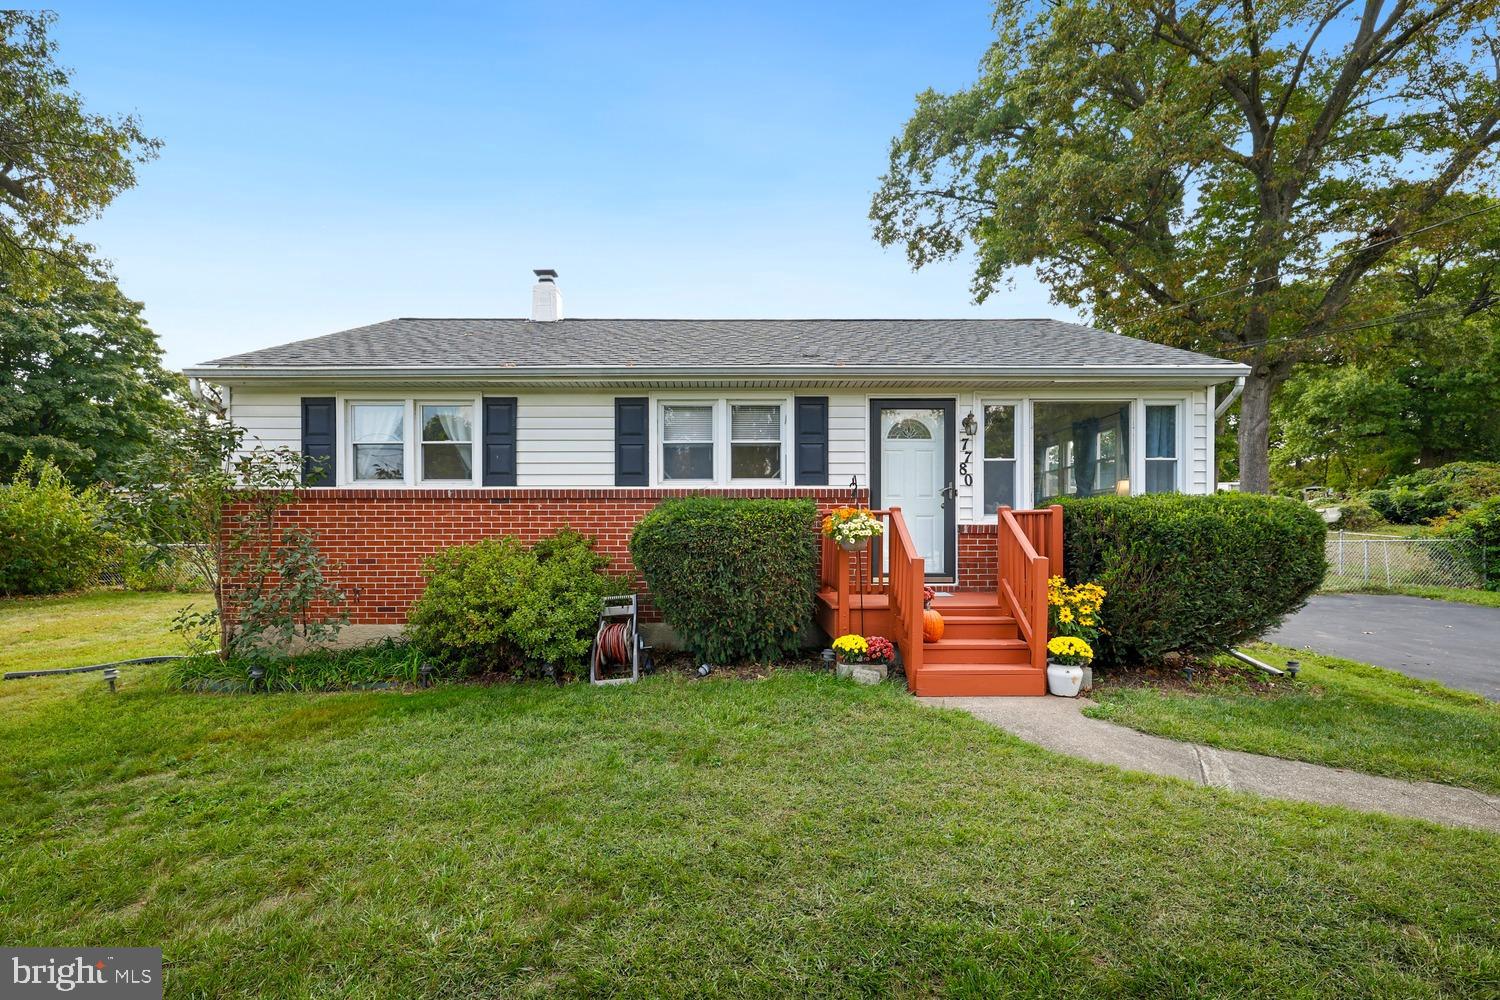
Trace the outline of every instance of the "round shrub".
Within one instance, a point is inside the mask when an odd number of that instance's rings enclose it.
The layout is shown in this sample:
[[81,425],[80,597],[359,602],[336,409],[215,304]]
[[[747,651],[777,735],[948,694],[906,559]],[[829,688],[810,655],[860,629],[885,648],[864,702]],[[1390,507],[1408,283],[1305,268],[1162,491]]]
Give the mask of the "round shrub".
[[49,594],[77,589],[94,580],[104,560],[117,546],[105,526],[105,501],[93,487],[76,490],[50,460],[39,463],[29,454],[23,458],[10,486],[0,486],[0,595]]
[[1436,481],[1416,485],[1402,484],[1366,491],[1363,495],[1364,501],[1388,522],[1399,524],[1418,524],[1447,514],[1451,510],[1452,485],[1446,482]]
[[1221,494],[1212,496],[1165,495],[1063,499],[1066,572],[1070,582],[1097,581],[1109,593],[1102,608],[1102,659],[1116,664],[1154,661],[1167,651],[1206,652],[1258,636],[1304,603],[1324,578],[1326,528],[1318,512],[1296,500],[1243,494]]
[[413,643],[424,652],[468,672],[499,672],[540,677],[548,667],[563,675],[582,672],[597,623],[602,596],[629,592],[629,583],[603,573],[608,561],[594,550],[592,539],[565,529],[529,548],[510,536],[440,550],[430,557],[426,567],[427,587],[409,611],[407,631]]
[[713,664],[775,659],[796,651],[812,618],[817,565],[816,506],[811,500],[736,499],[693,497],[665,501],[645,516],[635,529],[629,548],[663,617],[694,655]]

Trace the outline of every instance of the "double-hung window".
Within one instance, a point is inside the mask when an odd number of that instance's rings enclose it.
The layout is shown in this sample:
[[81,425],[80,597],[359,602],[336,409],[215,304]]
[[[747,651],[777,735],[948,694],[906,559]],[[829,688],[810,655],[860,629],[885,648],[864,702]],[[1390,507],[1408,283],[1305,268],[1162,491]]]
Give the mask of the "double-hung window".
[[782,407],[775,403],[730,403],[730,478],[736,480],[780,481],[782,475]]
[[417,407],[421,431],[420,465],[422,481],[473,482],[474,423],[472,403],[422,403]]
[[983,432],[983,514],[994,515],[1000,506],[1015,507],[1017,496],[1016,406],[1010,404],[986,404],[983,408],[984,415]]
[[351,439],[354,480],[361,482],[384,482],[404,480],[405,437],[404,432],[406,406],[405,402],[355,403],[350,406]]
[[688,404],[664,404],[661,413],[663,450],[662,461],[662,480],[667,481],[712,482],[715,477],[715,405],[711,403],[692,403]]
[[1145,408],[1145,493],[1175,492],[1178,488],[1178,405],[1154,405],[1148,404]]

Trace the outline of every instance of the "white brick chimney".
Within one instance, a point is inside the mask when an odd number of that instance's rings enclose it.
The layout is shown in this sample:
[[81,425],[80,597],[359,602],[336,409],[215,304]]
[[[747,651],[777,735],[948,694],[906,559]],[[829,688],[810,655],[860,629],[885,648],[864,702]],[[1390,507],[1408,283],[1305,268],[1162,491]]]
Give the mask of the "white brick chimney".
[[561,320],[563,316],[563,311],[561,295],[556,282],[557,272],[552,269],[537,269],[533,271],[538,279],[533,289],[531,313],[531,319],[536,322],[549,322]]

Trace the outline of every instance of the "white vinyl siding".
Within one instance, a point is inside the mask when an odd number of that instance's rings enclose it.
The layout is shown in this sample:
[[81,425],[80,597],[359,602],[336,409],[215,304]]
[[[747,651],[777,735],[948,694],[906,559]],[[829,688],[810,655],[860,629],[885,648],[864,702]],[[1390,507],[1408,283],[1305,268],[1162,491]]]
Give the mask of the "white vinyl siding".
[[[352,485],[347,466],[350,440],[346,414],[349,401],[398,397],[412,404],[472,398],[476,408],[482,395],[517,397],[517,486],[523,488],[612,488],[614,484],[614,409],[616,396],[650,396],[655,410],[661,401],[707,398],[736,403],[779,403],[783,408],[783,444],[790,440],[790,400],[797,395],[825,395],[829,398],[828,486],[842,491],[857,476],[860,488],[869,487],[869,407],[871,398],[955,398],[958,423],[971,412],[981,421],[985,400],[1012,402],[1018,407],[1017,500],[1024,504],[1032,498],[1030,423],[1032,402],[1043,399],[1135,399],[1132,424],[1143,425],[1144,404],[1181,404],[1182,482],[1186,493],[1212,492],[1211,393],[1203,388],[1107,387],[946,389],[920,385],[912,388],[855,390],[807,385],[781,391],[712,390],[680,393],[623,387],[616,390],[513,390],[501,385],[475,387],[459,392],[428,382],[407,388],[371,391],[356,384],[313,383],[297,392],[233,385],[230,397],[230,417],[246,429],[246,446],[301,448],[301,397],[337,397],[340,409],[338,486]],[[982,433],[972,442],[971,485],[958,476],[958,522],[989,521],[982,513]],[[660,484],[659,429],[652,420],[652,483]],[[724,439],[720,485],[728,486],[727,411],[719,435]],[[404,484],[420,488],[413,443]],[[1132,464],[1139,463],[1144,450],[1136,437],[1130,452]],[[782,482],[790,481],[790,459],[783,457]],[[454,482],[425,484],[433,488],[453,488]],[[1132,471],[1143,476],[1143,462]]]
[[[517,399],[517,486],[536,488],[594,488],[614,486],[614,431],[615,393],[506,393],[497,388],[486,395],[515,395]],[[617,395],[645,395],[623,391]]]

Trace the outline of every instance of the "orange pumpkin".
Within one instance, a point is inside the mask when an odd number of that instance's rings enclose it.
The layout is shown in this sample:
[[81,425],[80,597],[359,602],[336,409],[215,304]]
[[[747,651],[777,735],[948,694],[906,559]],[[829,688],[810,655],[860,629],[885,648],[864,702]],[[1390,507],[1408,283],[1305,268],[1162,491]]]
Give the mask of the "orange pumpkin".
[[933,643],[940,641],[944,635],[945,623],[941,614],[935,609],[929,607],[924,609],[923,616],[923,636],[924,642]]

